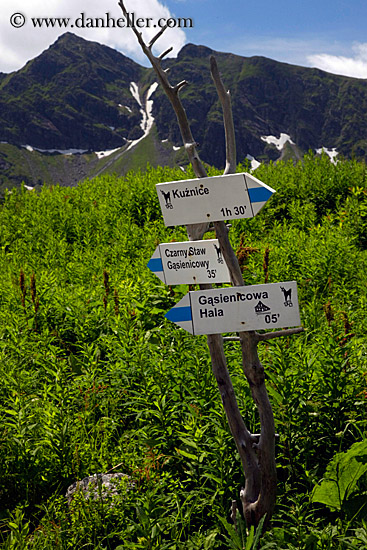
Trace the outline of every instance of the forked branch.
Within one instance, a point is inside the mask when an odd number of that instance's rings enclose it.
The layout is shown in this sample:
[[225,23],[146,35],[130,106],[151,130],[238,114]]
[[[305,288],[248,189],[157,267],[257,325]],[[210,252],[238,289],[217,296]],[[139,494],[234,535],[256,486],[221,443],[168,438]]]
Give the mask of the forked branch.
[[[162,35],[167,27],[163,27],[150,41],[147,46],[141,34],[133,24],[132,29],[136,36],[143,51],[150,61],[156,73],[161,85],[172,105],[175,112],[181,133],[183,142],[191,164],[197,177],[206,177],[207,173],[200,159],[196,148],[196,144],[193,138],[185,110],[179,97],[179,91],[187,84],[183,81],[173,87],[170,83],[167,74],[167,70],[163,69],[161,64],[162,60],[173,48],[167,49],[158,57],[153,54],[152,47],[155,43]],[[128,17],[128,13],[124,5],[123,0],[119,0],[119,4],[125,16]],[[205,231],[203,230],[201,236],[195,235],[194,239],[202,238],[207,228],[207,224],[205,224]],[[195,224],[199,227],[194,231],[197,234],[202,224]]]
[[[168,26],[162,28],[150,41],[147,46],[141,34],[133,24],[132,29],[136,36],[143,51],[151,63],[161,85],[171,103],[175,113],[180,130],[185,149],[196,176],[198,178],[207,176],[206,171],[200,159],[196,148],[196,144],[193,138],[185,110],[179,97],[179,93],[187,83],[184,81],[172,86],[168,78],[168,70],[162,68],[161,62],[166,55],[172,51],[172,47],[168,48],[158,57],[153,54],[152,47],[155,43],[162,35]],[[200,240],[208,229],[208,223],[202,223],[187,226],[188,235],[190,240]],[[119,0],[119,4],[125,16],[128,17],[128,13],[124,5],[123,0]]]
[[[241,332],[239,336],[242,352],[243,371],[250,385],[252,396],[258,408],[260,418],[261,430],[260,438],[250,449],[246,449],[246,462],[252,466],[244,470],[246,481],[245,487],[240,493],[244,515],[248,526],[253,525],[257,526],[261,518],[266,514],[266,522],[268,526],[272,516],[276,495],[275,436],[275,430],[272,410],[265,385],[264,369],[259,359],[257,351],[258,336],[256,332]],[[226,140],[226,173],[232,173],[236,172],[235,143],[235,136],[231,105],[229,92],[226,92],[219,73],[215,59],[211,57],[211,72],[222,106]],[[230,244],[227,229],[223,222],[215,222],[216,233],[219,240],[223,255],[230,270],[233,283],[236,287],[244,284],[238,260]],[[254,446],[256,450],[256,467],[254,467],[253,452]]]
[[[275,434],[273,414],[264,382],[264,369],[259,360],[257,352],[258,341],[299,332],[298,328],[288,331],[279,331],[268,336],[252,332],[241,332],[237,338],[241,344],[244,373],[250,385],[253,398],[258,407],[261,426],[261,434],[252,435],[247,428],[240,413],[227,365],[223,347],[223,336],[215,334],[206,336],[212,362],[212,369],[217,382],[231,432],[234,438],[242,463],[246,481],[245,488],[240,494],[244,513],[248,526],[257,526],[261,518],[266,514],[266,523],[270,521],[274,507],[276,487],[275,452]],[[162,69],[161,61],[173,48],[169,48],[157,57],[152,53],[152,47],[166,29],[161,29],[150,41],[148,46],[144,41],[140,32],[133,26],[133,30],[143,51],[148,58],[175,112],[186,152],[191,163],[196,177],[206,177],[207,173],[199,157],[186,114],[178,93],[187,85],[185,79],[172,87],[167,75],[169,69]],[[236,147],[230,95],[225,89],[220,76],[215,58],[210,57],[211,72],[223,110],[226,147],[226,161],[225,174],[235,173],[236,169]],[[224,222],[214,222],[214,226],[224,258],[231,274],[232,283],[237,287],[244,284],[240,267],[236,256],[229,242],[228,229]],[[207,223],[186,226],[190,240],[200,240],[209,227]],[[119,0],[119,4],[125,16],[127,15],[123,0]],[[200,288],[210,288],[209,284]]]
[[223,111],[226,151],[226,166],[223,174],[236,173],[236,147],[235,132],[232,112],[230,92],[226,91],[222,81],[220,75],[215,57],[211,55],[210,60],[210,64],[211,74],[216,87]]

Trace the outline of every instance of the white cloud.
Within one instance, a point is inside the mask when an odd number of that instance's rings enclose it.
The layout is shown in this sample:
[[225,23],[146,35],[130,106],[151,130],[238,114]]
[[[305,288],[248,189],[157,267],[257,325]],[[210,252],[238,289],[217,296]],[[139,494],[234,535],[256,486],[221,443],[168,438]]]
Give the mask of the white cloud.
[[256,37],[244,36],[239,39],[235,37],[228,40],[222,40],[222,46],[217,49],[233,52],[247,57],[254,56],[264,56],[279,61],[302,66],[308,66],[307,54],[310,56],[324,50],[334,53],[339,53],[342,47],[340,43],[334,42],[331,43],[321,38],[307,37],[300,37],[296,38],[290,37],[270,37],[265,35]]
[[332,73],[347,76],[358,78],[367,78],[367,43],[354,44],[353,49],[354,55],[351,57],[326,54],[319,54],[308,56],[308,60],[311,65],[322,70]]
[[359,78],[367,78],[367,43],[356,43],[352,45],[346,42],[329,39],[325,37],[303,36],[297,38],[287,37],[289,38],[261,36],[253,37],[246,36],[242,39],[236,39],[223,41],[225,50],[245,56],[259,55],[295,65],[310,67],[315,67],[328,72]]
[[[0,71],[9,72],[21,68],[28,60],[37,56],[66,31],[74,32],[86,39],[102,43],[118,50],[141,63],[147,64],[146,59],[139,46],[133,31],[129,28],[70,28],[34,28],[30,19],[37,17],[51,17],[70,18],[70,23],[84,13],[86,18],[106,18],[107,11],[114,20],[124,17],[116,1],[102,3],[98,0],[50,0],[23,0],[19,3],[12,0],[1,0],[0,25]],[[125,6],[130,13],[134,12],[136,17],[153,18],[149,25],[156,23],[159,18],[169,18],[174,16],[165,5],[158,0],[139,0],[138,9],[136,0],[125,0]],[[159,54],[170,46],[174,48],[170,55],[176,55],[184,44],[186,39],[184,31],[178,27],[166,31],[156,44],[156,50]],[[26,24],[21,28],[14,28],[10,23],[10,18],[15,13],[22,13],[26,19]],[[141,28],[144,37],[147,41],[158,32],[159,28]]]

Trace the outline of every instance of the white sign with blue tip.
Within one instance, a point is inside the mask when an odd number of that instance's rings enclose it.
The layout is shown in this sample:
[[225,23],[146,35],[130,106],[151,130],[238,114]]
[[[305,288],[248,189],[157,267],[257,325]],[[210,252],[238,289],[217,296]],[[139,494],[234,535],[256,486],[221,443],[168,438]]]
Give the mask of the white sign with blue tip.
[[193,224],[212,221],[220,221],[232,219],[252,218],[258,213],[275,191],[250,174],[246,173],[233,174],[157,184],[156,187],[165,225],[170,226]]
[[293,327],[301,325],[298,301],[297,286],[296,281],[247,286],[231,287],[189,292],[164,316],[193,335],[212,334]]
[[148,268],[163,282],[168,285],[191,284],[222,283],[227,283],[231,280],[229,271],[223,257],[218,239],[209,239],[207,240],[164,243],[159,244],[148,263]]

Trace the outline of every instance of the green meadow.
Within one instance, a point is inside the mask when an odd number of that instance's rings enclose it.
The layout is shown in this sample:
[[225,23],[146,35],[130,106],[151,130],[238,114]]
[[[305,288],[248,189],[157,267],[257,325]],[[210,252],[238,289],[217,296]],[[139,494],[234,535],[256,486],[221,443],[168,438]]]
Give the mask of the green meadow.
[[[184,227],[165,228],[155,189],[155,183],[195,177],[189,170],[147,167],[146,171],[130,172],[123,178],[109,175],[86,181],[73,188],[44,185],[40,191],[6,190],[0,208],[0,544],[3,549],[175,550],[240,549],[306,550],[367,548],[367,309],[367,171],[364,162],[341,160],[334,166],[327,157],[307,154],[302,162],[261,165],[254,175],[277,191],[255,219],[231,221],[230,238],[240,262],[246,284],[297,280],[299,301],[304,333],[259,344],[259,355],[266,369],[266,383],[275,416],[278,481],[277,503],[270,530],[264,536],[247,530],[239,513],[236,530],[230,519],[230,507],[244,483],[239,457],[231,436],[211,368],[205,337],[190,335],[165,319],[164,314],[186,294],[188,286],[165,287],[145,266],[159,242],[188,240]],[[257,410],[242,371],[240,347],[236,342],[225,342],[225,350],[239,405],[248,428],[256,434],[260,428]],[[95,498],[77,493],[69,504],[65,496],[68,485],[96,473],[120,473],[129,475],[129,482],[121,480],[118,495],[104,495],[100,486]],[[210,168],[209,176],[220,173]]]

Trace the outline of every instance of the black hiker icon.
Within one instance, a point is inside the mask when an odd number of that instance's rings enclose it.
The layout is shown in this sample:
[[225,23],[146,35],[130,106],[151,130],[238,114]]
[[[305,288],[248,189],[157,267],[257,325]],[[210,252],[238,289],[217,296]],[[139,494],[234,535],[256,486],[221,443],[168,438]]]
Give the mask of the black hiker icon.
[[224,263],[221,250],[217,245],[213,243],[216,251],[217,253],[217,259],[218,263],[222,264]]
[[170,196],[170,191],[166,192],[165,192],[161,190],[161,192],[163,195],[165,202],[166,209],[167,208],[172,209],[173,207]]
[[284,305],[286,306],[293,307],[293,304],[291,299],[292,289],[285,289],[284,287],[280,287],[281,291],[282,290],[284,297]]

